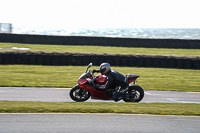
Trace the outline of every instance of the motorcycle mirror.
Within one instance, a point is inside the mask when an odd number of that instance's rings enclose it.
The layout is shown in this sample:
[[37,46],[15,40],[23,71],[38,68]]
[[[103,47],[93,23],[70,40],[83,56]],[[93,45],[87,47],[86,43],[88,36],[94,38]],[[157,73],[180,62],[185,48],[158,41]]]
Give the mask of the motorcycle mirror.
[[89,69],[92,65],[92,63],[90,63],[87,68],[86,72],[88,71],[88,67]]
[[87,66],[90,67],[92,66],[92,63],[91,63]]

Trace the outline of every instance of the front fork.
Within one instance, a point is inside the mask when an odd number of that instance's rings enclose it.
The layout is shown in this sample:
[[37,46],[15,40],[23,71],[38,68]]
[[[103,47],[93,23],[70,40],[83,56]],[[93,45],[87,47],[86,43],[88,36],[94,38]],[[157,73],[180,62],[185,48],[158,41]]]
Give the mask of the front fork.
[[85,90],[81,88],[78,93],[78,95],[82,97],[82,96],[85,92]]

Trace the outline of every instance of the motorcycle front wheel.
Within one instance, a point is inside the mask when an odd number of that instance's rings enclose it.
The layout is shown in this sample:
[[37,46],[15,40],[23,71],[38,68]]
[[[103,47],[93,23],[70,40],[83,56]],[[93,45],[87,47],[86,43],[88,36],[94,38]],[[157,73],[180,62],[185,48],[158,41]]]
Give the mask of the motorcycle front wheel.
[[91,95],[89,92],[83,89],[78,85],[75,86],[71,89],[69,94],[71,99],[77,102],[83,102],[89,99]]
[[123,96],[123,100],[126,102],[139,102],[143,99],[144,95],[144,90],[138,85],[130,85],[128,90],[125,92],[124,92]]

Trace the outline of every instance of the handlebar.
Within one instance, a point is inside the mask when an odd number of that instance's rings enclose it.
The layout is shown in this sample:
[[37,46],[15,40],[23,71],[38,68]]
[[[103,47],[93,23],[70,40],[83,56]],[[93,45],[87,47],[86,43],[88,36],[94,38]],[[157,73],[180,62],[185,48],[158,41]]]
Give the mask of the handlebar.
[[90,69],[89,73],[92,75],[93,79],[87,78],[86,79],[88,82],[94,84],[94,81],[97,79],[95,78],[99,78],[99,75],[95,76],[94,75],[94,74]]
[[94,72],[90,70],[91,71],[89,71],[93,78],[94,77],[95,79],[99,77],[99,75],[95,76],[94,76]]

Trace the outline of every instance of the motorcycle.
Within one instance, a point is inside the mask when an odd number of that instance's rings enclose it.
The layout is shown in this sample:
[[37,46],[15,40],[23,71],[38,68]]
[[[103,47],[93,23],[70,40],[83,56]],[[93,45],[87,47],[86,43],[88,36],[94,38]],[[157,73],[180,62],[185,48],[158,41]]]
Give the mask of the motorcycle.
[[[86,72],[83,73],[79,78],[77,82],[78,82],[78,85],[76,85],[71,89],[69,94],[72,100],[76,101],[77,102],[83,102],[87,100],[91,97],[91,99],[108,100],[113,100],[113,94],[119,91],[120,90],[120,86],[116,86],[115,88],[111,88],[107,91],[106,92],[98,89],[94,89],[93,84],[105,85],[107,81],[107,76],[103,75],[100,73],[96,76],[94,76],[94,74],[90,69],[88,72],[88,70],[92,65],[92,63],[90,63],[87,67]],[[122,95],[123,95],[122,98],[124,102],[139,102],[143,99],[144,95],[144,90],[138,85],[136,85],[136,81],[139,76],[134,74],[127,74],[126,77],[128,78],[129,84],[129,86],[127,90],[124,91]],[[130,84],[130,83],[134,83],[132,84]]]

